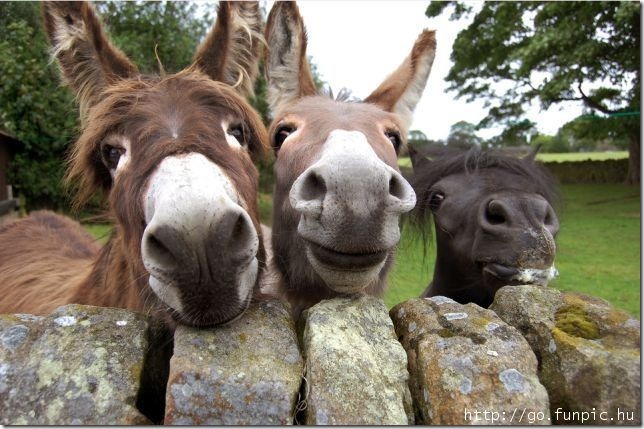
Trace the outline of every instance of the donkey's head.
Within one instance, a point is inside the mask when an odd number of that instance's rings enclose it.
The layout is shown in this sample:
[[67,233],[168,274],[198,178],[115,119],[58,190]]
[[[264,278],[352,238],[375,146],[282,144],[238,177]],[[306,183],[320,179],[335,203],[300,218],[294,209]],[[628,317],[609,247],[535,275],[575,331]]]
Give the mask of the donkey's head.
[[275,116],[269,132],[277,158],[275,166],[276,184],[274,204],[273,243],[276,263],[283,276],[286,292],[293,302],[301,301],[305,306],[325,297],[366,291],[377,295],[382,292],[385,277],[399,239],[399,216],[415,207],[415,194],[397,168],[397,155],[404,145],[407,127],[411,122],[412,113],[424,89],[434,57],[435,47],[434,33],[429,31],[421,33],[410,54],[396,71],[362,102],[345,102],[318,95],[306,57],[306,37],[302,19],[294,2],[276,2],[269,16],[266,31],[269,53],[267,61],[270,104]]
[[112,241],[117,241],[128,255],[136,277],[142,279],[142,288],[154,290],[153,301],[180,322],[197,325],[208,325],[226,322],[240,315],[247,307],[258,282],[258,273],[264,262],[264,250],[261,243],[256,198],[258,175],[252,160],[263,155],[267,140],[262,122],[243,97],[251,91],[262,41],[258,3],[221,3],[215,25],[197,51],[192,66],[174,75],[156,77],[140,75],[134,64],[107,39],[92,6],[83,2],[44,2],[43,9],[47,32],[67,84],[74,90],[81,111],[82,133],[73,149],[68,178],[79,183],[78,201],[82,203],[101,190],[109,193],[109,202],[117,222]]
[[413,186],[417,194],[418,203],[412,217],[425,230],[427,239],[432,226],[428,219],[433,219],[436,236],[437,253],[433,281],[423,296],[445,295],[462,303],[472,302],[485,307],[491,304],[498,289],[506,285],[529,284],[545,285],[555,274],[554,261],[556,252],[555,237],[559,229],[559,222],[554,209],[558,200],[558,191],[554,180],[548,172],[534,162],[534,155],[521,159],[494,151],[473,149],[468,151],[443,150],[430,160],[417,153],[412,159],[414,166]]

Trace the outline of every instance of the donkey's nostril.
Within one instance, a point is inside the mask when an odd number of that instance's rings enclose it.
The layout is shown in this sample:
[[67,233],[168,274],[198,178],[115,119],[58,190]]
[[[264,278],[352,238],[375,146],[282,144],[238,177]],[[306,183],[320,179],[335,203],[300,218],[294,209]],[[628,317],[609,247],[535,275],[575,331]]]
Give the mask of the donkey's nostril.
[[486,208],[485,213],[485,219],[489,224],[494,225],[499,225],[507,222],[508,218],[508,214],[503,204],[492,199]]
[[174,234],[171,233],[168,228],[159,228],[145,235],[143,245],[146,256],[152,261],[154,261],[155,265],[161,267],[165,267],[166,269],[177,266],[178,262],[176,256],[171,249],[176,248],[177,244]]
[[323,199],[327,191],[325,179],[315,171],[310,171],[305,179],[301,189],[300,196],[303,199],[308,201],[315,200],[319,200]]
[[406,189],[397,175],[393,175],[389,181],[389,194],[399,199],[406,199],[407,195]]
[[[229,239],[225,248],[227,253],[234,258],[237,257],[247,257],[254,248],[253,243],[255,236],[253,233],[253,227],[251,221],[241,212],[240,213],[231,214],[231,216],[236,216],[229,233]],[[217,234],[223,234],[220,230]]]

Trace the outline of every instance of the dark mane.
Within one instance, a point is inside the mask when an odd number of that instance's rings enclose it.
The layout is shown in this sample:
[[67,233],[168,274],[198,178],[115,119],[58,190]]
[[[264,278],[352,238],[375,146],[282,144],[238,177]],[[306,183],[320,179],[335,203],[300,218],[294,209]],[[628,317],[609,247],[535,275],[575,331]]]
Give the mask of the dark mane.
[[459,174],[474,175],[477,171],[485,169],[499,169],[520,176],[530,178],[535,187],[537,193],[544,197],[553,207],[558,212],[561,205],[561,198],[556,180],[544,167],[530,159],[512,156],[499,150],[484,150],[477,148],[472,148],[468,150],[449,148],[433,148],[426,152],[427,159],[423,160],[420,168],[415,168],[413,176],[410,182],[417,196],[417,205],[410,215],[411,224],[423,229],[427,228],[431,235],[431,211],[428,204],[431,194],[432,186],[442,179],[452,175]]

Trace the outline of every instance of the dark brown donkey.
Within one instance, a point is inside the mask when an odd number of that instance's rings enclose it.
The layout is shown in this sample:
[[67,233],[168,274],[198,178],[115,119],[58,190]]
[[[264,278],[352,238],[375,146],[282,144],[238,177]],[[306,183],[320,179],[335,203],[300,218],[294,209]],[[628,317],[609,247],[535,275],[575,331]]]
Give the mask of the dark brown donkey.
[[435,229],[437,252],[433,280],[423,293],[423,297],[443,295],[462,303],[473,302],[484,307],[491,305],[497,289],[506,285],[529,284],[546,285],[555,275],[554,261],[556,250],[554,238],[559,230],[559,223],[554,208],[559,198],[556,183],[549,173],[534,162],[534,153],[522,160],[496,151],[472,149],[468,151],[443,149],[433,155],[431,160],[410,149],[414,170],[411,182],[416,192],[418,201],[412,217],[425,233],[424,237],[428,239],[433,225]]
[[345,102],[318,95],[306,58],[306,35],[302,19],[295,2],[276,2],[269,15],[266,32],[269,54],[266,62],[269,81],[269,100],[275,117],[268,133],[277,157],[275,166],[276,180],[272,242],[275,264],[281,276],[280,291],[290,302],[295,315],[322,299],[364,293],[380,296],[384,290],[386,279],[400,235],[399,215],[413,209],[416,195],[397,169],[397,155],[405,143],[406,130],[412,119],[412,113],[423,91],[434,59],[435,47],[435,32],[423,31],[401,66],[362,102]]
[[110,212],[116,222],[108,243],[100,251],[78,224],[50,212],[38,213],[0,230],[0,313],[15,312],[46,313],[63,304],[76,303],[126,308],[159,316],[171,326],[177,322],[200,326],[224,323],[242,315],[258,287],[258,277],[264,263],[264,251],[261,240],[256,199],[258,175],[252,160],[265,153],[267,137],[261,120],[243,98],[251,90],[262,40],[258,3],[221,2],[215,26],[198,49],[192,66],[174,75],[156,77],[140,75],[135,66],[105,37],[99,20],[90,4],[77,2],[43,2],[46,29],[65,80],[76,95],[81,112],[82,134],[74,146],[67,178],[79,186],[78,201],[81,205],[97,192],[109,192]]

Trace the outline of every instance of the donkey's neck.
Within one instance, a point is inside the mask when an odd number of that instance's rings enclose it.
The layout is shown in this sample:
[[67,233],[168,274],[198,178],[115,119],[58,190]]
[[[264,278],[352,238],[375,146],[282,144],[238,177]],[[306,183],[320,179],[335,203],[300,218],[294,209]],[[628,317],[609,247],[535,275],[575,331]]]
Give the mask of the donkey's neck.
[[429,286],[423,294],[425,297],[438,296],[445,296],[463,304],[471,302],[487,307],[491,303],[488,303],[484,286],[481,281],[480,274],[474,269],[466,264],[459,264],[456,259],[439,251],[437,255],[433,279]]
[[80,283],[75,295],[73,302],[104,307],[112,307],[125,308],[133,311],[144,312],[144,307],[148,277],[139,256],[133,259],[127,250],[127,245],[116,228],[107,244],[100,251],[89,275]]

